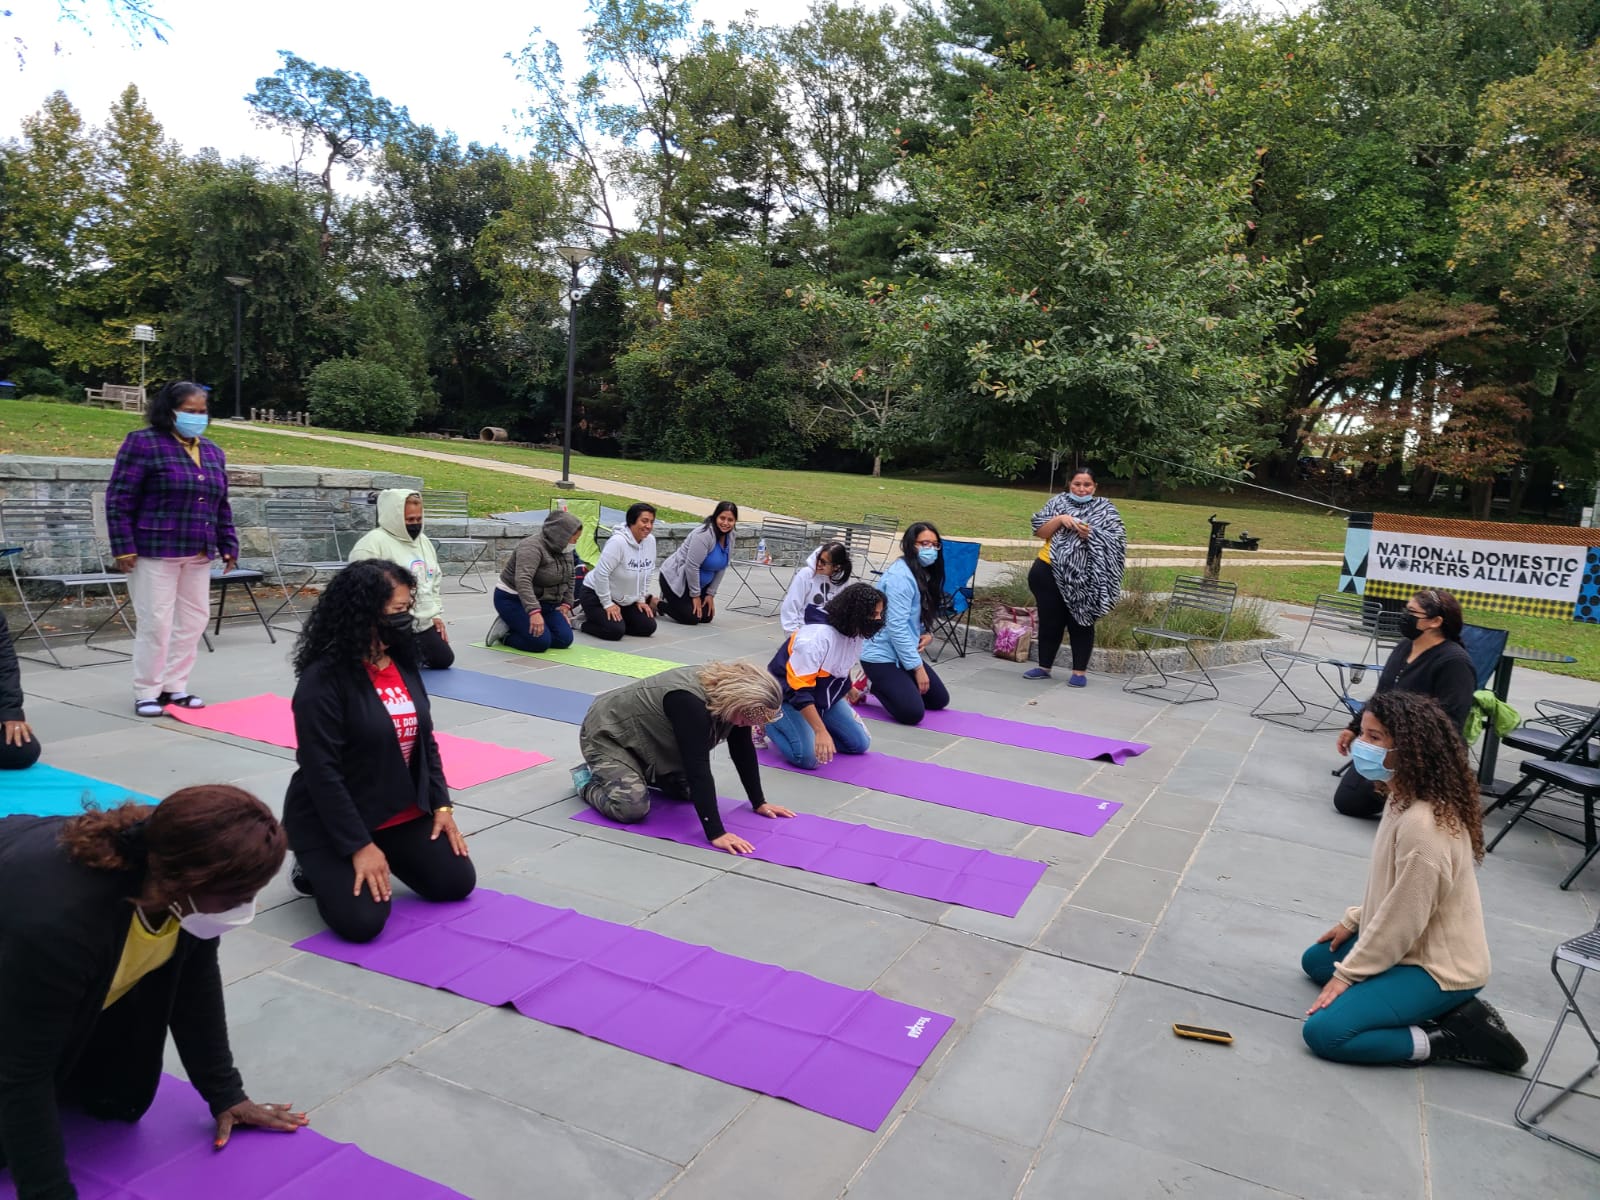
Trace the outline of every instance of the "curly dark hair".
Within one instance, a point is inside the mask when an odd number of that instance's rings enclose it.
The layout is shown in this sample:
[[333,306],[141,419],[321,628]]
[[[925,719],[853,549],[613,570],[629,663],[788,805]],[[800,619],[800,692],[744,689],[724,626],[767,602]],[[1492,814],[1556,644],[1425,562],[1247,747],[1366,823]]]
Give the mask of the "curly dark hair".
[[1417,798],[1431,803],[1439,827],[1453,834],[1464,831],[1469,837],[1475,862],[1481,862],[1485,854],[1482,827],[1482,808],[1478,784],[1467,757],[1465,745],[1458,729],[1433,697],[1400,689],[1376,693],[1363,709],[1387,730],[1394,744],[1394,774],[1387,786],[1390,805],[1402,812]]
[[[918,585],[921,600],[920,620],[924,630],[930,627],[943,602],[944,562],[942,551],[942,536],[931,522],[915,522],[907,528],[902,538],[902,557]],[[931,532],[939,539],[941,553],[931,568],[922,566],[918,557],[917,540],[923,532]]]
[[173,432],[175,428],[175,415],[179,405],[196,394],[206,396],[205,389],[196,383],[184,381],[176,381],[166,384],[147,404],[147,423],[160,432]]
[[[374,636],[380,618],[398,584],[416,590],[416,577],[405,568],[384,559],[366,559],[351,563],[330,580],[314,610],[307,616],[293,655],[293,668],[298,677],[314,663],[322,660],[353,665],[365,662],[371,657]],[[389,648],[390,655],[397,660],[414,666],[415,647],[403,639]]]
[[193,895],[211,892],[256,894],[277,874],[287,853],[287,834],[269,808],[252,794],[229,784],[183,787],[154,806],[129,801],[109,810],[89,812],[65,822],[59,839],[71,860],[93,870],[142,872],[142,890],[135,901],[145,908],[162,908]]
[[853,638],[866,636],[866,625],[884,602],[884,595],[870,584],[858,582],[847,586],[835,594],[826,606],[827,624],[844,636]]

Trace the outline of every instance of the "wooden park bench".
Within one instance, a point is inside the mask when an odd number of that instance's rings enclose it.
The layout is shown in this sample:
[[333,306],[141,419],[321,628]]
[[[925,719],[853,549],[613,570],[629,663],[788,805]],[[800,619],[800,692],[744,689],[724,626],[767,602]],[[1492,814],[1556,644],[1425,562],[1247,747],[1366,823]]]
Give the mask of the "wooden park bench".
[[145,390],[141,387],[106,383],[99,388],[85,388],[87,403],[97,406],[119,408],[123,411],[143,412],[146,404]]

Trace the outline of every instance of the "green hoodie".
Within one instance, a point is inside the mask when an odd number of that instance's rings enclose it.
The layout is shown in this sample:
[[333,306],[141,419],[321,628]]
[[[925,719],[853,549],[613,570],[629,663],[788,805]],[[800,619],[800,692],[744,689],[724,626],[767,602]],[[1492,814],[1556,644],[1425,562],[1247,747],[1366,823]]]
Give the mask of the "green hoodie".
[[430,627],[435,619],[442,616],[441,575],[435,550],[429,538],[422,532],[414,540],[406,533],[404,511],[407,500],[420,494],[410,489],[396,488],[380,491],[377,500],[377,527],[363,536],[350,553],[349,560],[382,559],[395,563],[409,570],[418,580],[413,610],[414,628],[420,632]]

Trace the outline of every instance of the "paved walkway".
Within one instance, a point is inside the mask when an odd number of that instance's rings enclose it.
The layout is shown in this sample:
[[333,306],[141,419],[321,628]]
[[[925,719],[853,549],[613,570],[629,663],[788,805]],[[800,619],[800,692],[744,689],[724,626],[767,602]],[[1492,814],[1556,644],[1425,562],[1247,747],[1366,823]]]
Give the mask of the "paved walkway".
[[[1313,1059],[1300,1041],[1301,1016],[1317,991],[1298,971],[1299,954],[1361,893],[1373,826],[1332,812],[1332,735],[1295,733],[1247,716],[1268,682],[1258,667],[1222,670],[1223,701],[1176,707],[1121,692],[1118,679],[1094,675],[1088,692],[1022,681],[1020,667],[976,656],[938,664],[960,709],[1151,742],[1148,752],[1120,768],[873,723],[874,750],[1120,801],[1115,819],[1094,838],[1077,837],[784,772],[765,773],[768,796],[800,810],[1046,861],[1049,870],[1018,916],[1009,919],[575,822],[566,771],[578,756],[574,727],[442,700],[433,709],[441,730],[554,755],[553,763],[454,795],[483,884],[931,1007],[957,1020],[882,1127],[870,1132],[516,1015],[295,951],[292,943],[321,927],[313,905],[276,880],[253,927],[222,940],[232,1042],[251,1095],[307,1106],[317,1129],[483,1200],[580,1197],[589,1200],[1057,1200],[1064,1197],[1439,1200],[1600,1196],[1600,1165],[1520,1131],[1510,1119],[1523,1080],[1450,1065],[1414,1070],[1336,1066]],[[196,781],[233,780],[278,805],[294,765],[290,751],[131,716],[125,665],[66,672],[26,664],[22,682],[49,762],[160,795]],[[1522,823],[1479,871],[1496,974],[1486,992],[1532,1052],[1542,1046],[1561,1001],[1547,969],[1552,946],[1593,925],[1600,910],[1600,863],[1560,892],[1574,848]],[[240,623],[200,660],[192,686],[212,702],[292,688],[285,647]],[[618,686],[616,677],[473,648],[490,615],[483,596],[450,595],[446,611],[462,667],[594,693]],[[654,640],[621,648],[685,662],[771,655],[777,624],[726,612],[709,628],[664,627]],[[1518,670],[1510,698],[1522,708],[1546,695],[1593,699],[1595,685]],[[1556,1122],[1591,1142],[1600,1128],[1600,1081],[1591,1081]],[[1175,1039],[1173,1021],[1229,1030],[1231,1048]],[[1563,1080],[1593,1055],[1579,1034],[1556,1053]],[[718,777],[737,793],[732,771],[719,753]]]

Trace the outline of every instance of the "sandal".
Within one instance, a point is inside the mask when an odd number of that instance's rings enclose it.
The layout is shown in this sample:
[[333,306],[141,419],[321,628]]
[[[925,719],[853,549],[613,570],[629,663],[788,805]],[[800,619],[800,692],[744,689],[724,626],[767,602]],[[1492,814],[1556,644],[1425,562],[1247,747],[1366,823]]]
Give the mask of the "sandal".
[[157,703],[188,709],[202,709],[206,706],[204,700],[197,696],[186,693],[162,693]]
[[136,701],[134,710],[137,716],[147,718],[158,718],[165,714],[162,703],[156,699],[145,699]]

